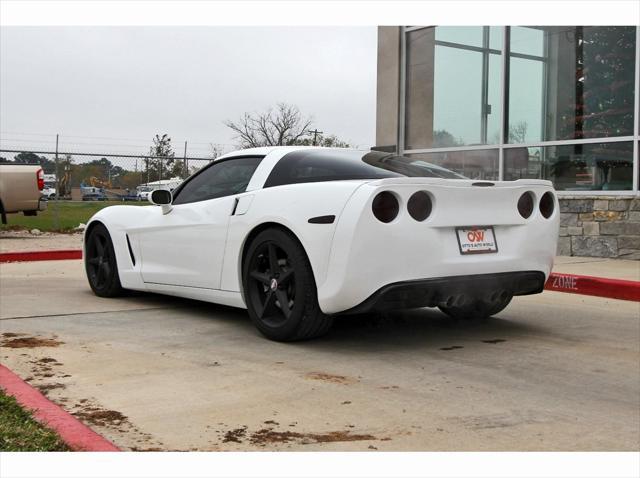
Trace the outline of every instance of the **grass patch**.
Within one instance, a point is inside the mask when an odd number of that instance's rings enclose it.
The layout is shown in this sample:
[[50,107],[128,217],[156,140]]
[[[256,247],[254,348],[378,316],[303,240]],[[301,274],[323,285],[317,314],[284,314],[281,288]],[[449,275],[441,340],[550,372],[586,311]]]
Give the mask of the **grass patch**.
[[10,452],[23,451],[69,451],[69,448],[56,433],[37,422],[30,413],[21,407],[14,398],[0,391],[0,451]]
[[86,224],[89,219],[97,212],[105,207],[115,205],[123,205],[136,206],[139,204],[124,203],[120,201],[50,201],[46,210],[38,213],[38,216],[25,216],[21,213],[7,215],[7,225],[1,225],[0,230],[21,229],[38,229],[43,232],[68,232],[74,229],[81,223]]

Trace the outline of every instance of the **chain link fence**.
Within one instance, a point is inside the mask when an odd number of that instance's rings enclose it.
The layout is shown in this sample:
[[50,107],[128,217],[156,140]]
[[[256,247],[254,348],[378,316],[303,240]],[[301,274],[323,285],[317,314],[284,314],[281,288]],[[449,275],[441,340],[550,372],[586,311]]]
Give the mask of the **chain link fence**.
[[173,151],[160,157],[144,153],[145,147],[148,151],[151,141],[145,143],[141,141],[117,139],[84,138],[64,141],[57,135],[41,135],[37,138],[13,137],[3,133],[0,139],[0,163],[17,164],[36,164],[42,166],[45,176],[43,195],[49,202],[48,208],[53,215],[54,222],[58,223],[58,205],[64,202],[89,201],[126,202],[132,203],[146,201],[149,192],[155,189],[174,189],[186,178],[211,162],[218,156],[234,149],[232,145],[211,144],[202,142],[190,147],[185,140],[179,152]]
[[91,137],[65,137],[54,135],[3,132],[0,136],[0,162],[26,164],[40,164],[43,168],[47,185],[47,199],[72,200],[82,199],[82,193],[94,193],[98,190],[110,200],[134,195],[139,190],[167,183],[178,183],[217,157],[233,149],[233,145],[196,142],[190,144],[186,141],[172,144],[169,151],[162,155],[154,155],[150,141],[121,138]]

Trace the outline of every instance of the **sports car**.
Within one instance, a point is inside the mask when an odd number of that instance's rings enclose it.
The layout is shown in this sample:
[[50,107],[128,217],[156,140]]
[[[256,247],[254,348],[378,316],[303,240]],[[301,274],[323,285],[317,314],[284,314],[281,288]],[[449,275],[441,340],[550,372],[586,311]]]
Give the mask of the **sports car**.
[[336,316],[422,307],[437,307],[456,320],[487,318],[503,310],[514,296],[540,293],[552,268],[559,228],[559,204],[550,181],[527,179],[508,181],[473,180],[419,159],[386,152],[312,147],[266,147],[238,151],[222,156],[185,180],[174,190],[154,190],[150,195],[151,206],[110,206],[96,213],[87,224],[84,239],[85,267],[91,289],[100,297],[114,297],[128,289],[179,296],[246,309],[257,329],[271,340],[288,341],[312,338],[327,332]]

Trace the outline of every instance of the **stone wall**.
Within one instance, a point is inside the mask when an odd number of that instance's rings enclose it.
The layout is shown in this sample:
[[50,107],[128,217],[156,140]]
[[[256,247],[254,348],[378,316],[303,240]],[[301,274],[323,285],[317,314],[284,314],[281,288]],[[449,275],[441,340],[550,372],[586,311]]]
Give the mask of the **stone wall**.
[[558,245],[558,255],[575,256],[600,257],[640,260],[640,198],[624,196],[598,196],[564,197],[560,195],[559,198],[561,215],[560,234]]

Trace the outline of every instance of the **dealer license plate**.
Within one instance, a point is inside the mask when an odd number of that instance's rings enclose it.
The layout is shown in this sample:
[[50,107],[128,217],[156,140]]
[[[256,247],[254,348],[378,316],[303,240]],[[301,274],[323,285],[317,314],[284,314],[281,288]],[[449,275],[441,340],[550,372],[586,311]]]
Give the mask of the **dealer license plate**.
[[469,254],[492,253],[498,252],[497,244],[494,230],[492,226],[480,226],[476,227],[460,227],[456,228],[456,232],[459,248],[461,254]]

